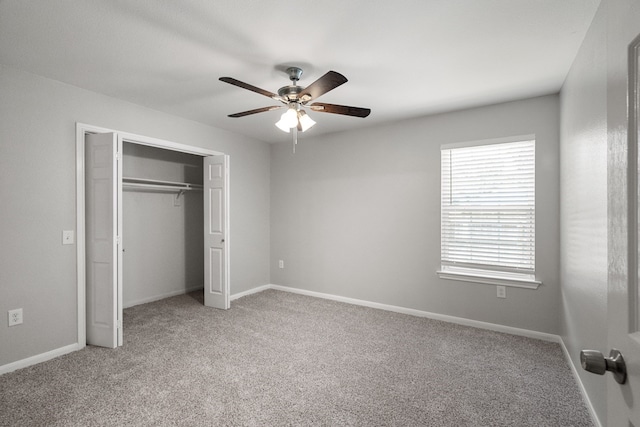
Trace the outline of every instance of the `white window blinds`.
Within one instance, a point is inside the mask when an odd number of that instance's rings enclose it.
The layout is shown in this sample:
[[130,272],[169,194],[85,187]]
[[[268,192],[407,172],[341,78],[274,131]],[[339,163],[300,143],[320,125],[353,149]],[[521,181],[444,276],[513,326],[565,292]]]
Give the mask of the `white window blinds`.
[[441,153],[442,180],[441,211],[441,262],[443,271],[463,271],[500,276],[525,275],[532,279],[535,272],[535,140],[529,140],[459,148],[442,148]]

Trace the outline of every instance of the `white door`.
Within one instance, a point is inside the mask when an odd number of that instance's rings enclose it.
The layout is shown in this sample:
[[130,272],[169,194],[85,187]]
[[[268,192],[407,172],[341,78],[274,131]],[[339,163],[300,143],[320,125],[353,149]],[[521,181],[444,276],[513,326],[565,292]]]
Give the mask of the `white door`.
[[230,305],[229,301],[228,254],[229,241],[228,236],[228,155],[205,157],[203,161],[204,223],[204,257],[205,275],[204,294],[205,306],[223,309],[228,309]]
[[610,374],[607,383],[607,426],[640,427],[640,299],[638,269],[639,264],[638,237],[639,226],[638,209],[638,178],[640,170],[638,166],[638,124],[640,117],[640,35],[640,11],[637,0],[612,3],[609,8],[613,15],[608,18],[616,24],[609,28],[608,46],[609,65],[608,98],[608,191],[609,275],[608,282],[608,342],[610,349],[618,349],[624,358],[628,376],[624,384],[618,384]]
[[119,286],[119,238],[121,195],[120,177],[118,155],[121,145],[115,133],[87,135],[85,141],[86,265],[86,332],[87,344],[112,348],[122,344],[120,323],[122,318],[122,305],[118,303],[121,293],[118,292]]

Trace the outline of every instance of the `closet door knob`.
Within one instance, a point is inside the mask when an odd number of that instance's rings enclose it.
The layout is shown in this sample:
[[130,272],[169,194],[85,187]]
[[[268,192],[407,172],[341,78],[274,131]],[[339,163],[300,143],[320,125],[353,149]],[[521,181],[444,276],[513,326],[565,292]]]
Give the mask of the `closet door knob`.
[[222,240],[221,238],[221,243],[224,243],[225,241],[224,237]]

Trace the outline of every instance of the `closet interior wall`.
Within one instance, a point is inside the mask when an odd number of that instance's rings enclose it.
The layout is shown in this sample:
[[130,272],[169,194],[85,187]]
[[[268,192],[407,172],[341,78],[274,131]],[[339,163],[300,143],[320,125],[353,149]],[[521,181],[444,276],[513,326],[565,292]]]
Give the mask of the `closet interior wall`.
[[[203,243],[203,191],[193,190],[181,193],[177,190],[163,190],[129,187],[124,184],[123,192],[123,307],[128,307],[203,288],[204,278]],[[201,185],[203,177],[203,162],[200,156],[137,144],[123,142],[123,182],[129,178],[175,182]]]

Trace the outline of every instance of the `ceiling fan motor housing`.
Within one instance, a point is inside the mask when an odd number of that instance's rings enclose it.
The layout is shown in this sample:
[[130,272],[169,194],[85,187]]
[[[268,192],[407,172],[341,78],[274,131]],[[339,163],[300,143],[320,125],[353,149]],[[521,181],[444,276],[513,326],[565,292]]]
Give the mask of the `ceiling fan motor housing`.
[[296,85],[288,85],[290,86],[285,86],[279,89],[278,91],[278,95],[283,98],[287,99],[289,101],[293,101],[297,100],[300,93],[304,88]]
[[288,67],[286,71],[290,79],[293,83],[290,85],[282,87],[278,91],[278,95],[282,98],[289,102],[294,102],[298,100],[300,92],[305,88],[296,85],[301,76],[303,72],[302,68],[294,67]]

